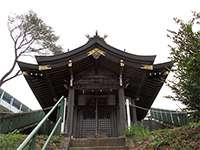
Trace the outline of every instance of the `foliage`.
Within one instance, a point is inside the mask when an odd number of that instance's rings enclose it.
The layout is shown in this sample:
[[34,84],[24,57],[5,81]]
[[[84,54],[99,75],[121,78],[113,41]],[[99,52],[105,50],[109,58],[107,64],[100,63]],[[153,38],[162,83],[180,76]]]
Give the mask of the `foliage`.
[[19,146],[21,142],[25,139],[25,136],[23,135],[17,134],[13,134],[9,133],[11,134],[0,134],[0,149],[8,149],[13,150],[17,148],[17,146]]
[[128,138],[127,141],[128,146],[133,149],[140,150],[140,149],[145,150],[156,150],[154,149],[165,150],[169,149],[172,150],[183,150],[200,149],[200,122],[196,123],[197,122],[194,122],[182,127],[171,129],[163,129],[152,131],[145,139],[135,140],[135,137]]
[[32,11],[28,11],[30,12],[21,15],[17,15],[13,17],[9,16],[8,21],[8,29],[12,40],[14,45],[14,58],[13,63],[10,69],[4,75],[0,80],[0,86],[1,88],[2,84],[11,79],[21,74],[19,70],[16,71],[15,69],[17,62],[21,56],[32,56],[36,54],[40,55],[53,54],[58,54],[62,53],[62,47],[56,44],[58,37],[59,36],[55,36],[54,32],[51,27],[46,25],[43,20],[38,17],[37,14]]
[[[174,96],[169,97],[175,100],[178,100],[182,102],[186,105],[188,110],[193,112],[193,115],[197,120],[200,119],[200,77],[199,79],[200,73],[200,30],[199,32],[200,22],[200,13],[193,12],[193,18],[186,22],[180,19],[176,18],[174,19],[176,23],[179,27],[179,31],[173,31],[169,30],[168,29],[169,33],[168,37],[172,40],[173,44],[170,47],[170,57],[173,62],[174,62],[174,66],[175,66],[173,70],[174,74],[174,80],[170,81],[169,85],[171,88],[174,95]],[[198,29],[198,31],[195,31],[195,29]]]
[[151,138],[151,144],[153,147],[157,147],[157,148],[162,145],[167,145],[171,142],[174,137],[172,130],[166,129],[163,129],[159,130],[152,132],[151,136],[150,140]]
[[137,139],[142,139],[150,135],[150,131],[148,129],[144,128],[144,126],[140,123],[136,123],[134,124],[133,124],[128,128],[125,130],[125,135],[128,137],[133,137]]
[[62,49],[61,47],[56,45],[57,39],[58,41],[58,36],[55,36],[54,32],[51,27],[46,25],[43,20],[39,18],[35,12],[31,11],[30,10],[27,14],[17,15],[13,17],[9,16],[8,21],[8,29],[10,33],[10,35],[14,43],[14,47],[19,55],[27,53],[36,53],[34,52],[41,54],[45,50],[50,51],[54,54],[58,54],[62,53]]
[[[17,133],[10,133],[8,134],[0,134],[0,149],[3,150],[16,150],[17,148],[23,141],[26,137],[28,135],[25,135]],[[63,136],[53,136],[49,143],[47,147],[47,149],[61,149],[62,145],[63,147],[64,141],[65,141]],[[41,149],[45,141],[46,141],[47,137],[46,135],[37,135],[36,138],[36,149]],[[28,149],[28,146],[26,146],[25,150]]]

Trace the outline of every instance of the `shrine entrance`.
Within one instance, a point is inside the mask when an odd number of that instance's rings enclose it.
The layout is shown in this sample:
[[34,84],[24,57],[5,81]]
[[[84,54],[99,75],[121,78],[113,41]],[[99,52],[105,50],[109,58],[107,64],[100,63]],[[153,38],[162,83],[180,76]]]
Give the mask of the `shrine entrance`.
[[79,106],[78,109],[78,119],[77,117],[78,124],[76,132],[78,132],[78,137],[107,137],[116,136],[117,129],[116,126],[116,109],[114,103],[112,104],[108,102],[109,100],[108,98],[104,97],[93,97],[92,99],[88,99],[88,102],[86,106]]

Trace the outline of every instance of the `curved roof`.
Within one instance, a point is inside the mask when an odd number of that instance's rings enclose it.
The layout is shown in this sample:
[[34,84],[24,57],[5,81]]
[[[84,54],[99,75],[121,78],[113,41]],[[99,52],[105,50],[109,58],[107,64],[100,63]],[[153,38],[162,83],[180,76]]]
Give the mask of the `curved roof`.
[[116,57],[125,58],[128,60],[130,60],[135,63],[152,64],[154,62],[156,55],[147,56],[137,55],[131,54],[123,51],[119,49],[113,47],[107,44],[101,36],[95,35],[94,37],[90,38],[88,42],[85,44],[75,49],[70,51],[63,54],[56,55],[52,56],[36,56],[36,61],[37,59],[38,64],[45,64],[50,62],[50,63],[55,61],[55,62],[63,60],[61,59],[65,59],[65,60],[70,57],[70,59],[73,57],[82,53],[88,52],[90,50],[96,47],[97,47],[104,50],[105,51],[116,56]]

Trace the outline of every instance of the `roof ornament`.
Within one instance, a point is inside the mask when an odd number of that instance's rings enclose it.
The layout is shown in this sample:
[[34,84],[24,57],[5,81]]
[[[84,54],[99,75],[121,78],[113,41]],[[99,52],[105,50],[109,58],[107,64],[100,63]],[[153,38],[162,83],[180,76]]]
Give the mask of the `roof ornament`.
[[100,39],[104,40],[109,36],[106,34],[105,33],[103,37],[101,37],[99,36],[98,31],[97,29],[94,36],[89,36],[91,35],[87,34],[85,36],[88,40],[95,39]]
[[38,70],[41,71],[48,70],[52,69],[50,65],[39,65]]
[[99,36],[98,33],[98,29],[97,31],[96,29],[95,36]]
[[103,37],[104,41],[108,36],[106,33]]
[[92,50],[88,52],[88,56],[92,55],[94,57],[92,58],[99,59],[100,56],[102,56],[100,55],[105,56],[105,52],[104,51],[99,49],[100,48],[96,48],[92,49]]
[[89,34],[85,35],[86,37],[86,38],[90,39],[91,38]]
[[28,72],[26,71],[22,71],[22,73],[24,76],[28,76]]
[[140,69],[147,70],[153,70],[153,65],[149,65],[145,64],[141,66]]

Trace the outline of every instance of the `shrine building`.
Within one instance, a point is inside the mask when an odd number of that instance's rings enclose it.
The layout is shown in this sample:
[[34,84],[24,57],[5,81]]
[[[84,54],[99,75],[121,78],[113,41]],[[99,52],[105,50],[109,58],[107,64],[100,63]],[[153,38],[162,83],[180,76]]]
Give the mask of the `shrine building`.
[[[127,128],[128,124],[140,121],[145,117],[161,88],[172,66],[172,62],[168,62],[160,64],[154,64],[155,55],[149,56],[141,56],[128,53],[109,45],[104,41],[106,40],[97,34],[89,39],[86,44],[75,49],[62,54],[51,56],[36,56],[37,64],[30,64],[22,62],[18,62],[20,68],[23,73],[25,78],[37,99],[43,109],[54,105],[62,95],[66,98],[64,126],[64,133],[68,136],[83,138],[84,137],[117,137],[123,135],[125,128]],[[55,120],[56,112],[49,118],[53,121]],[[140,107],[144,108],[147,110],[140,109]],[[127,109],[129,109],[128,114],[127,113]],[[128,104],[131,104],[131,108]]]

